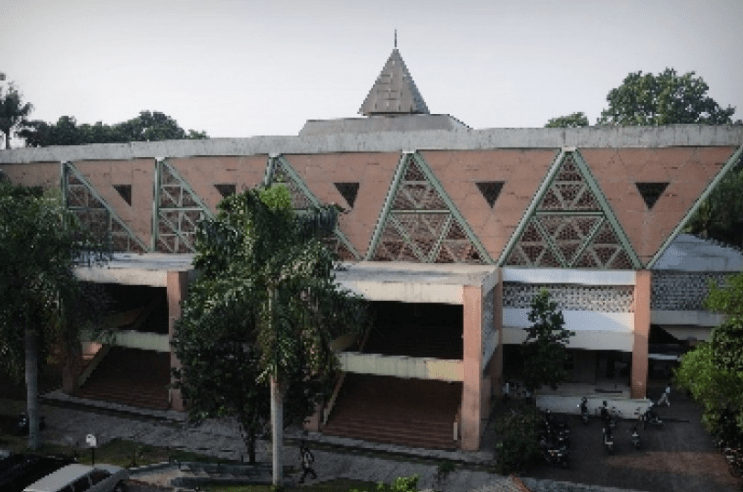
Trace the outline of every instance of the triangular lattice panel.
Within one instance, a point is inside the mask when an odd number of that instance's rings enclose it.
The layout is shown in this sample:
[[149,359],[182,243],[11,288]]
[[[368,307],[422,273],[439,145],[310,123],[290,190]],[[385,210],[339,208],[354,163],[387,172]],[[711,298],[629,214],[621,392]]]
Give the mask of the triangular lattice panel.
[[65,200],[67,208],[77,216],[81,223],[85,225],[96,240],[107,245],[115,252],[126,252],[145,253],[144,244],[130,231],[107,203],[94,192],[92,186],[80,176],[78,176],[73,164],[66,163],[64,167],[65,191]]
[[404,168],[400,180],[392,191],[388,211],[371,259],[378,261],[408,261],[442,263],[481,263],[485,261],[465,230],[467,226],[460,222],[446,198],[421,166],[426,164],[417,162],[412,156],[408,156],[401,164]]
[[536,206],[518,234],[518,238],[506,257],[504,264],[508,266],[523,266],[549,268],[558,267],[615,269],[634,268],[631,253],[626,250],[626,242],[622,242],[610,219],[612,212],[600,197],[600,193],[586,169],[579,164],[577,156],[571,152],[565,154],[558,164],[552,178],[536,201]]
[[196,231],[200,220],[210,215],[206,207],[172,166],[165,162],[158,162],[159,186],[156,199],[157,209],[155,236],[155,250],[159,252],[178,254],[179,253],[193,253],[195,249]]

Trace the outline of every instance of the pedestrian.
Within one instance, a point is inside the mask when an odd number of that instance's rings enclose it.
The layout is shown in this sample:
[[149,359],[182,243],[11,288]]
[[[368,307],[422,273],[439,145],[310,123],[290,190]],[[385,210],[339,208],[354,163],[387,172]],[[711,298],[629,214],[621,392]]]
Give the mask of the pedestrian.
[[317,479],[317,475],[313,468],[314,459],[314,455],[310,450],[306,442],[303,440],[300,444],[300,457],[301,465],[303,473],[299,481],[300,484],[304,483],[307,475],[311,475],[313,479]]
[[671,387],[668,383],[662,395],[658,401],[657,404],[659,406],[663,403],[670,407],[670,404],[669,395],[670,397]]
[[507,404],[508,402],[510,391],[510,383],[507,379],[505,383],[503,386],[503,400],[504,404]]

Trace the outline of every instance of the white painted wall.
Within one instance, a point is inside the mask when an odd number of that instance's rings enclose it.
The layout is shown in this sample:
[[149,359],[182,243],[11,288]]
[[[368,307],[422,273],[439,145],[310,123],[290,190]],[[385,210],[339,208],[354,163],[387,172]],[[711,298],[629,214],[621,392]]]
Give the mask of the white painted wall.
[[405,356],[394,356],[375,354],[366,354],[355,352],[340,352],[338,356],[342,371],[347,372],[405,378],[428,379],[446,381],[463,381],[464,375],[464,366],[462,360],[447,360],[431,358],[417,358]]

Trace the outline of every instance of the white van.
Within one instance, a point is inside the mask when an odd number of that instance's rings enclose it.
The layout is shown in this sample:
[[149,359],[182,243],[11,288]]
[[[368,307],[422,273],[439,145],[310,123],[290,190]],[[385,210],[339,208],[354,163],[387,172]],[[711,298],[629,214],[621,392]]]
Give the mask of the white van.
[[122,481],[128,478],[128,470],[117,466],[101,464],[94,467],[80,464],[70,464],[50,474],[25,488],[23,492],[120,492],[124,491]]

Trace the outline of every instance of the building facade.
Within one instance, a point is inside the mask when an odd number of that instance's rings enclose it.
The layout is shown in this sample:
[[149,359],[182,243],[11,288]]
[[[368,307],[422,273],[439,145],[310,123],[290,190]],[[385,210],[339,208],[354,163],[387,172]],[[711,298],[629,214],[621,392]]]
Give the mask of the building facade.
[[[178,391],[167,389],[168,368],[178,366],[169,344],[181,300],[195,275],[190,262],[198,220],[213,214],[222,197],[265,183],[282,182],[289,188],[296,210],[320,203],[335,203],[344,209],[331,246],[343,262],[336,275],[338,282],[368,299],[376,312],[376,325],[364,340],[338,340],[337,347],[345,376],[311,425],[317,430],[364,437],[363,429],[333,421],[352,411],[352,393],[360,402],[377,377],[387,385],[408,384],[411,392],[426,385],[426,394],[442,393],[438,403],[425,403],[441,410],[446,443],[432,437],[431,446],[478,450],[484,423],[506,377],[518,377],[518,345],[524,340],[531,300],[541,288],[548,289],[564,313],[568,328],[576,333],[569,343],[571,383],[598,386],[608,381],[628,388],[623,397],[644,398],[654,363],[665,358],[653,352],[653,338],[673,337],[681,343],[702,339],[719,320],[701,307],[708,279],[719,281],[741,268],[740,254],[681,234],[682,227],[705,196],[742,157],[743,127],[677,126],[645,128],[513,129],[472,130],[451,116],[430,114],[396,48],[361,107],[362,118],[309,122],[297,136],[109,144],[0,151],[0,170],[14,183],[61,189],[66,205],[118,252],[109,266],[78,269],[81,279],[107,284],[120,301],[110,324],[117,329],[116,346],[138,350],[164,371],[151,396],[163,408],[184,409]],[[66,370],[65,391],[84,396],[107,360],[118,358],[117,349],[92,342],[84,344],[80,363]],[[429,446],[414,436],[402,442]],[[381,391],[375,403],[383,408]]]

